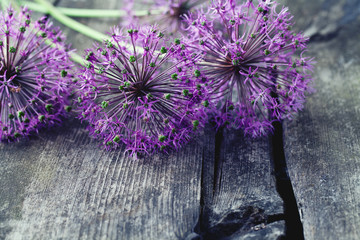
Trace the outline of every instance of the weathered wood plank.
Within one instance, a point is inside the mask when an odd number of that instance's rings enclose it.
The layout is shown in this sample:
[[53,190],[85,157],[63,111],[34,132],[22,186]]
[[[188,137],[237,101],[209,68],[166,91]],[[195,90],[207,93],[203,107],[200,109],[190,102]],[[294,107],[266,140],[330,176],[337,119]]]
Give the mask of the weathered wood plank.
[[[360,60],[358,52],[360,48],[359,40],[360,32],[354,29],[360,29],[359,15],[349,13],[356,11],[360,6],[358,1],[341,1],[339,10],[346,17],[352,16],[353,19],[339,18],[338,25],[343,27],[330,38],[312,43],[310,48],[311,54],[316,56],[317,65],[315,71],[316,82],[315,87],[318,91],[308,98],[304,111],[298,115],[293,122],[285,124],[285,150],[288,167],[300,211],[304,229],[305,239],[360,239],[360,187],[360,94]],[[342,19],[348,21],[344,26]]]
[[96,142],[90,141],[85,130],[75,122],[69,122],[64,126],[29,142],[1,145],[0,152],[2,158],[0,163],[1,201],[1,235],[11,239],[167,239],[184,238],[196,223],[199,213],[201,161],[203,152],[201,144],[196,144],[168,157],[155,156],[151,159],[134,160],[126,158],[122,152],[107,153],[98,149]]
[[244,137],[242,131],[224,131],[224,133],[218,133],[217,136],[215,158],[213,162],[211,161],[204,163],[204,176],[210,176],[208,180],[205,184],[203,219],[201,228],[205,239],[218,239],[222,238],[235,239],[274,239],[284,234],[285,225],[284,221],[278,219],[276,223],[272,224],[272,216],[283,214],[283,203],[276,190],[275,178],[272,171],[271,148],[269,139],[265,138],[254,140]]

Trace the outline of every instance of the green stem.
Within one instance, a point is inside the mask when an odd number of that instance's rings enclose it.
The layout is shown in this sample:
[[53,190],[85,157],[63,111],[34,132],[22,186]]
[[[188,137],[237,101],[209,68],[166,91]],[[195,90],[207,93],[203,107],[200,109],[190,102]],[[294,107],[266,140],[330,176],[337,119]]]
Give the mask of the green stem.
[[84,35],[94,39],[101,42],[105,40],[111,39],[108,36],[91,28],[72,19],[64,15],[59,11],[51,4],[48,2],[44,0],[34,0],[43,6],[51,16],[66,26]]
[[[127,16],[127,15],[126,11],[122,10],[99,9],[90,9],[74,8],[70,8],[56,7],[57,10],[63,14],[70,17],[78,17],[97,18],[110,17],[115,18]],[[25,5],[31,10],[44,13],[49,13],[48,9],[45,7],[39,4],[33,2],[23,1],[22,0],[22,5]],[[142,10],[134,11],[134,15],[139,17],[144,16],[151,14],[158,14],[162,13],[165,9],[158,9],[154,10]]]
[[84,58],[77,54],[73,52],[69,54],[71,55],[70,56],[73,62],[77,63],[81,65],[85,66],[87,62]]
[[[61,23],[70,28],[84,35],[100,42],[104,41],[105,40],[110,40],[112,39],[108,36],[91,28],[72,19],[66,16],[59,11],[51,4],[45,0],[34,0],[37,2],[47,9],[47,12],[54,18]],[[138,53],[143,53],[143,49],[139,47],[136,47]],[[129,44],[124,44],[126,48],[130,48],[133,46]]]

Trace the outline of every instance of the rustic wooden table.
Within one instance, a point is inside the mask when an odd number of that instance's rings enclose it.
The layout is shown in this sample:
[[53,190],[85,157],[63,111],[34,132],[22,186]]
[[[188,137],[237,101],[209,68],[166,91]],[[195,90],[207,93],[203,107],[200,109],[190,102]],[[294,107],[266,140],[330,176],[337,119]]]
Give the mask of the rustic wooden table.
[[[97,142],[90,139],[83,125],[75,120],[67,120],[63,127],[55,128],[29,141],[12,144],[0,144],[0,239],[264,239],[360,239],[360,54],[360,0],[282,0],[288,5],[296,20],[296,29],[304,31],[311,38],[309,54],[315,56],[317,63],[314,75],[316,92],[309,97],[304,110],[293,121],[278,125],[274,136],[255,140],[244,138],[241,132],[229,132],[209,133],[196,139],[184,149],[167,157],[157,156],[135,161],[126,158],[122,152],[109,153],[98,149]],[[122,1],[112,0],[61,0],[58,6],[69,7],[119,9]],[[73,47],[78,49],[79,54],[92,45],[91,40],[69,29],[64,28]],[[116,24],[118,20],[105,19],[77,19],[83,23],[103,32]]]

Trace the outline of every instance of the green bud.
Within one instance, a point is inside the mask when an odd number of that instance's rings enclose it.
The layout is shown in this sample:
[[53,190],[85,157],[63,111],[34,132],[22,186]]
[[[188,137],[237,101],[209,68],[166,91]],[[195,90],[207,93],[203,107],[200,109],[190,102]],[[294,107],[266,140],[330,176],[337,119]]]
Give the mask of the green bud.
[[52,104],[46,104],[45,107],[46,111],[49,112],[52,110],[53,106]]
[[123,104],[123,109],[127,109],[128,108],[128,104],[126,103]]
[[104,67],[100,67],[97,71],[99,74],[103,74],[105,70],[105,68]]
[[155,67],[155,63],[153,62],[152,62],[148,65],[151,67]]
[[167,53],[167,49],[165,47],[161,47],[160,52],[163,54]]
[[176,38],[174,41],[175,44],[178,45],[180,44],[180,39]]
[[21,118],[26,114],[22,111],[19,111],[18,113],[18,117]]
[[43,115],[39,115],[38,118],[40,122],[43,122],[45,120],[45,116]]
[[169,119],[165,118],[167,119],[164,119],[164,123],[167,124],[169,123]]
[[201,74],[199,70],[195,70],[194,72],[194,76],[197,77],[199,77]]
[[129,58],[129,61],[132,63],[136,61],[136,60],[135,56],[131,55]]
[[72,107],[70,106],[65,106],[64,108],[66,112],[70,112],[72,109]]
[[26,27],[22,26],[19,28],[19,30],[22,34],[23,33],[26,31]]
[[185,88],[182,92],[184,96],[188,96],[189,94],[189,90],[186,89]]
[[114,142],[119,143],[120,139],[120,138],[117,134],[113,139]]
[[161,32],[159,32],[158,37],[160,38],[164,37],[164,34]]
[[193,127],[195,127],[195,128],[199,126],[199,121],[198,120],[194,120],[193,122],[192,120]]
[[15,116],[14,115],[10,113],[8,116],[11,121],[12,118],[13,120]]
[[202,102],[202,104],[204,107],[208,107],[209,106],[209,102],[206,100]]
[[199,43],[199,45],[204,45],[204,41],[202,40],[200,40]]
[[166,140],[166,136],[162,135],[161,134],[158,138],[158,139],[160,142],[164,142]]
[[61,77],[66,77],[67,75],[67,71],[63,70],[61,70],[60,74],[61,72]]
[[169,94],[164,94],[164,98],[168,100],[170,99],[171,95],[172,94],[167,93]]
[[14,47],[10,47],[9,52],[11,53],[15,53],[16,52],[16,48]]
[[24,121],[24,123],[29,123],[30,122],[29,118],[25,118]]
[[16,132],[15,131],[14,136],[16,138],[18,138],[22,135],[20,133]]
[[173,80],[177,80],[178,78],[178,74],[175,73],[171,75],[171,77]]
[[264,49],[264,53],[266,56],[270,54],[270,52],[267,48],[265,51]]
[[109,102],[108,101],[104,101],[101,103],[101,106],[104,110],[107,106],[108,108]]

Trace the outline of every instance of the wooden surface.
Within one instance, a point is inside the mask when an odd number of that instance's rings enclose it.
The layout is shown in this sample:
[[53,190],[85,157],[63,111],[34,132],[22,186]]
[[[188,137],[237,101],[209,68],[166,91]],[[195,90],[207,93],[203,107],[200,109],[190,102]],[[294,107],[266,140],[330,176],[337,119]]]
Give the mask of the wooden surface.
[[[360,50],[360,19],[356,11],[360,12],[360,5],[357,0],[343,0],[337,1],[283,0],[295,15],[297,22],[295,28],[305,31],[311,38],[309,54],[316,56],[317,65],[315,71],[317,92],[309,98],[304,110],[293,121],[284,123],[285,158],[283,163],[279,162],[279,154],[273,154],[275,149],[282,149],[282,142],[270,137],[254,140],[244,138],[241,131],[222,131],[216,134],[208,130],[182,150],[167,156],[156,156],[135,161],[125,157],[121,150],[109,153],[100,149],[97,142],[90,139],[84,126],[75,120],[66,120],[64,126],[41,132],[40,137],[14,144],[0,144],[0,239],[195,239],[286,239],[298,239],[288,232],[298,223],[290,219],[297,216],[288,208],[293,186],[297,204],[294,210],[299,212],[303,226],[295,226],[304,230],[305,239],[360,239],[359,197],[360,193],[360,149],[359,145],[360,125],[360,58],[357,54]],[[116,0],[61,0],[58,6],[90,8],[121,8],[121,2]],[[69,29],[64,28],[73,47],[81,54],[84,49],[92,46],[92,41]],[[113,19],[78,19],[83,23],[103,32],[107,31],[118,22]]]
[[[317,92],[310,97],[305,105],[305,109],[293,122],[285,124],[285,150],[289,173],[297,200],[306,239],[338,239],[351,240],[360,239],[360,117],[360,59],[359,55],[360,45],[360,23],[359,19],[360,7],[360,1],[340,1],[327,6],[330,12],[340,8],[340,13],[334,15],[321,13],[309,25],[308,30],[319,29],[321,33],[315,35],[311,44],[310,52],[316,57],[317,64],[315,72]],[[325,29],[325,22],[333,25]],[[332,16],[333,20],[329,20]]]

